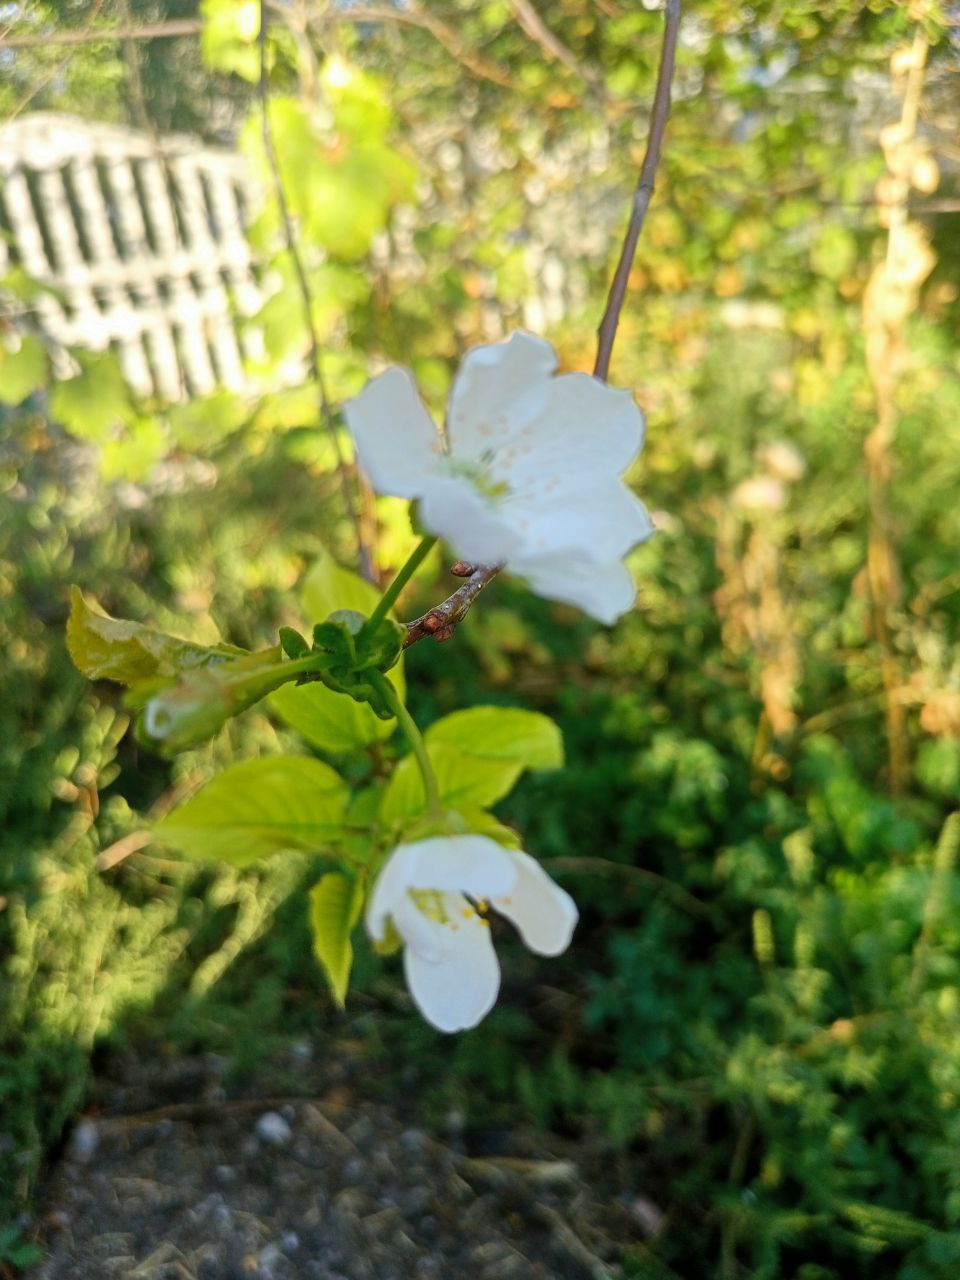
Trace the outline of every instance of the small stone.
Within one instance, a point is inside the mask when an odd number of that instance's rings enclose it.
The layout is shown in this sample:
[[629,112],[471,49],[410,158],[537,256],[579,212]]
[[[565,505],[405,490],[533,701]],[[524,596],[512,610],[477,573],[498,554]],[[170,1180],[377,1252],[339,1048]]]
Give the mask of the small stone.
[[213,1171],[213,1178],[220,1186],[226,1186],[230,1185],[236,1181],[237,1173],[232,1167],[225,1165],[217,1165]]
[[212,1221],[216,1227],[225,1233],[233,1230],[234,1226],[234,1216],[232,1210],[225,1203],[215,1208],[212,1215]]
[[400,1135],[399,1142],[401,1147],[406,1151],[412,1153],[418,1152],[424,1150],[427,1145],[427,1137],[423,1130],[412,1128],[406,1130]]
[[74,1130],[70,1142],[70,1153],[73,1159],[79,1163],[86,1164],[92,1159],[98,1148],[100,1140],[100,1135],[95,1122],[88,1120],[82,1120]]
[[275,1243],[270,1243],[261,1250],[258,1256],[258,1265],[262,1272],[270,1275],[282,1256],[280,1247]]
[[300,1246],[300,1240],[298,1235],[292,1231],[287,1231],[282,1236],[280,1242],[280,1246],[283,1252],[288,1255],[297,1251]]
[[262,1114],[256,1123],[255,1132],[259,1139],[273,1146],[280,1147],[289,1142],[292,1136],[292,1130],[287,1120],[277,1112],[270,1111]]

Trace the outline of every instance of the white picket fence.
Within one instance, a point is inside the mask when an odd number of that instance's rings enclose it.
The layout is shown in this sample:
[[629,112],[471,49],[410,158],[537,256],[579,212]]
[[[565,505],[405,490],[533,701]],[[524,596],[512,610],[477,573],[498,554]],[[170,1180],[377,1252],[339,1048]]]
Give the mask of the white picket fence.
[[241,390],[245,387],[244,356],[255,354],[257,337],[237,322],[259,309],[261,296],[244,227],[259,198],[240,157],[182,136],[155,138],[126,128],[53,113],[34,113],[0,127],[0,276],[17,264],[36,282],[56,292],[39,294],[34,305],[39,325],[52,343],[98,350],[117,349],[127,381],[138,393],[172,402],[213,391],[218,386]]

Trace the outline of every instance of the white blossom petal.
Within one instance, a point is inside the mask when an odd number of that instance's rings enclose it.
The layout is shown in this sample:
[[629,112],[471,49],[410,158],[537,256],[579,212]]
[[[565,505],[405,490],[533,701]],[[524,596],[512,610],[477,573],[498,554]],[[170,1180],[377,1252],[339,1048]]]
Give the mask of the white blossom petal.
[[446,427],[451,454],[466,460],[476,460],[490,449],[508,441],[531,420],[542,412],[548,400],[552,375],[557,363],[556,354],[549,343],[523,331],[516,331],[505,341],[472,349],[464,358],[451,390]]
[[459,556],[470,562],[492,564],[503,561],[519,543],[518,537],[504,521],[494,500],[489,500],[479,494],[475,485],[467,479],[456,476],[431,478],[424,489],[420,510],[421,523],[431,532],[443,538]]
[[536,860],[524,852],[518,850],[513,856],[518,865],[517,879],[509,895],[491,899],[491,906],[515,924],[526,946],[537,954],[552,956],[562,953],[569,944],[578,919],[578,910],[571,896],[551,879]]
[[526,579],[533,590],[543,597],[574,605],[604,624],[611,625],[632,607],[636,597],[636,589],[631,573],[620,560],[597,562],[588,556],[571,552],[544,554],[540,556],[525,555],[511,560],[510,570]]
[[628,390],[613,388],[586,373],[570,373],[551,378],[542,410],[494,452],[490,467],[491,479],[505,482],[516,496],[528,492],[565,494],[572,499],[571,489],[580,490],[621,474],[640,450],[644,436],[644,417]]
[[414,1001],[427,1021],[441,1031],[450,1033],[475,1027],[493,1007],[499,990],[500,972],[488,925],[475,914],[461,894],[444,895],[444,907],[455,924],[443,928],[446,949],[441,960],[429,960],[409,945],[404,950],[404,967],[407,984]]
[[394,904],[391,915],[396,931],[408,949],[415,950],[421,959],[434,963],[441,963],[446,953],[445,925],[439,921],[432,919],[421,910],[409,893],[406,893]]
[[380,940],[384,935],[387,917],[393,916],[398,929],[402,933],[397,913],[405,910],[410,891],[459,891],[478,898],[489,898],[509,891],[517,874],[511,855],[492,839],[479,835],[433,837],[397,846],[380,871],[367,909],[367,928],[373,938]]
[[[503,505],[503,517],[523,539],[523,548],[517,554],[537,557],[559,552],[585,553],[598,562],[620,557],[637,544],[649,538],[655,529],[643,503],[619,480],[611,479],[602,485],[578,495],[574,504],[567,495],[512,499]],[[510,567],[517,561],[511,558]]]
[[377,492],[405,498],[419,497],[429,476],[436,470],[442,450],[442,440],[433,421],[418,394],[415,382],[409,372],[398,367],[391,367],[370,382],[359,395],[344,405],[344,414],[355,443],[358,460]]

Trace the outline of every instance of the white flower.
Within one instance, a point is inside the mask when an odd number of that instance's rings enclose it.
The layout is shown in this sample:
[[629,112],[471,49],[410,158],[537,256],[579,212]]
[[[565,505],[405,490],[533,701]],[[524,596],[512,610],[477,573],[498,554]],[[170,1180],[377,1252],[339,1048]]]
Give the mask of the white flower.
[[344,409],[361,464],[378,492],[420,501],[420,517],[427,530],[445,539],[465,561],[484,564],[504,563],[543,596],[576,605],[602,622],[611,623],[633,605],[635,587],[621,557],[654,531],[646,510],[619,478],[641,448],[645,422],[629,391],[614,389],[584,372],[553,376],[558,359],[549,343],[519,331],[504,342],[476,348],[467,354],[453,384],[444,435],[439,434],[408,371],[394,366],[377,377]]
[[509,851],[484,835],[438,836],[398,846],[384,864],[371,895],[367,913],[367,929],[377,942],[385,938],[389,920],[404,943],[404,969],[411,996],[426,1019],[442,1032],[453,1032],[476,1026],[492,1007],[498,994],[500,974],[485,912],[491,907],[514,923],[526,945],[534,952],[552,957],[567,948],[579,914],[573,901],[527,853]]

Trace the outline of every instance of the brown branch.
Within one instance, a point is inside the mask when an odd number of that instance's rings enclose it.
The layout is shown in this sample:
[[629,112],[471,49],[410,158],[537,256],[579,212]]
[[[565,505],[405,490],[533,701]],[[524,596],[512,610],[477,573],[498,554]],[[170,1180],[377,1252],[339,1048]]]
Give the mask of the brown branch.
[[653,888],[663,892],[665,896],[672,898],[675,904],[693,916],[704,919],[710,919],[714,916],[711,906],[687,891],[682,885],[649,869],[598,857],[562,857],[541,859],[541,866],[561,872],[614,875],[645,882]]
[[[670,95],[680,17],[680,0],[667,0],[665,30],[646,152],[635,194],[630,222],[608,298],[606,309],[598,331],[598,347],[594,376],[605,381],[608,375],[610,356],[626,291],[627,281],[646,213],[654,188],[654,182],[670,107]],[[500,571],[503,566],[466,566],[458,563],[452,570],[460,576],[469,576],[468,581],[445,600],[421,617],[407,624],[406,648],[429,635],[440,642],[450,639],[480,592]],[[511,4],[519,18],[519,9],[530,10],[531,6],[511,0]],[[359,10],[351,8],[350,13],[355,17]]]
[[602,88],[602,82],[594,71],[581,65],[576,56],[555,34],[546,24],[530,0],[508,0],[509,6],[522,30],[550,59],[561,62],[567,69],[597,91]]
[[432,636],[438,643],[450,639],[480,593],[499,572],[503,566],[499,564],[488,566],[466,566],[459,563],[453,567],[459,576],[468,576],[466,581],[445,600],[420,617],[406,624],[407,632],[402,645],[405,649],[427,636]]
[[336,427],[324,377],[321,345],[314,320],[312,294],[298,244],[292,216],[287,199],[269,120],[266,41],[268,10],[267,0],[260,0],[260,23],[259,42],[260,62],[259,93],[261,109],[263,147],[273,181],[274,193],[282,220],[287,248],[293,264],[300,294],[311,355],[312,374],[317,387],[321,417],[333,443],[344,504],[355,531],[362,575],[372,581],[372,558],[366,544],[359,514],[351,493],[349,472]]
[[611,355],[639,237],[653,192],[665,129],[670,112],[671,88],[680,20],[680,0],[666,0],[664,36],[646,150],[634,198],[629,224],[609,293],[606,308],[598,330],[598,346],[594,376],[607,380]]
[[161,22],[135,27],[106,27],[94,30],[56,31],[32,34],[13,34],[0,36],[0,48],[25,49],[55,46],[76,45],[122,40],[140,41],[161,38],[170,38],[198,34],[204,25],[201,19],[181,19]]
[[359,5],[337,11],[327,11],[310,16],[308,20],[311,26],[331,25],[335,23],[392,23],[414,26],[426,31],[456,60],[476,76],[508,89],[516,87],[507,73],[467,48],[454,29],[437,17],[411,2],[406,8],[399,8],[371,5]]
[[[64,57],[60,59],[49,68],[46,74],[39,78],[29,89],[13,108],[6,117],[4,123],[9,123],[18,117],[38,94],[68,66],[74,56],[72,52],[68,52]],[[88,16],[83,31],[88,32],[96,20],[103,6],[104,0],[97,0],[92,11]],[[4,42],[0,41],[1,48]]]

